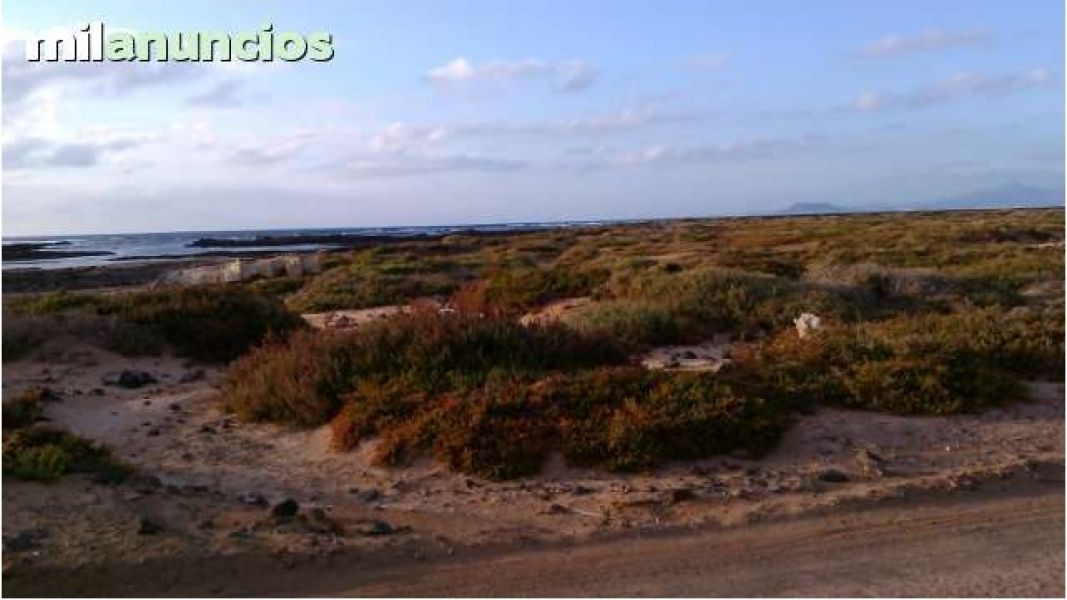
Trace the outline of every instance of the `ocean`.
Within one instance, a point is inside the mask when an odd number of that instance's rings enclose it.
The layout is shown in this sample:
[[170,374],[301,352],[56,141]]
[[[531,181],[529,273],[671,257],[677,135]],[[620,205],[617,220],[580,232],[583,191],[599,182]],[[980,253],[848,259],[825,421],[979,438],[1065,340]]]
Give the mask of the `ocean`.
[[331,248],[329,244],[309,244],[265,247],[245,246],[237,248],[201,248],[188,246],[199,238],[250,239],[262,236],[329,235],[376,236],[390,236],[437,235],[465,231],[492,232],[602,225],[608,221],[570,221],[566,222],[544,222],[433,226],[411,226],[360,228],[330,228],[142,233],[40,236],[5,236],[2,244],[27,243],[63,244],[55,247],[57,251],[78,251],[111,252],[107,255],[37,260],[4,260],[3,270],[31,268],[49,269],[116,264],[136,259],[171,258],[196,255],[220,250],[230,253],[265,251],[303,251]]

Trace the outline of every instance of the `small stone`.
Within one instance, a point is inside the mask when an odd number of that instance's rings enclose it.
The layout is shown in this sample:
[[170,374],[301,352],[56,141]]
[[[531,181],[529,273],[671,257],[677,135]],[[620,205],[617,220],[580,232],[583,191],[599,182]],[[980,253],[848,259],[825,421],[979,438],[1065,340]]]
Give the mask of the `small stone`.
[[3,552],[21,552],[35,549],[40,547],[40,540],[48,536],[44,530],[36,529],[22,531],[12,536],[7,535],[3,536]]
[[685,488],[677,488],[667,492],[667,499],[669,503],[674,504],[689,501],[695,499],[696,495],[691,489]]
[[363,525],[359,530],[360,535],[373,536],[388,535],[394,533],[396,530],[389,524],[380,520],[372,520]]
[[557,503],[553,503],[548,506],[543,512],[546,514],[565,514],[570,512],[567,508]]
[[881,477],[886,474],[885,467],[885,459],[871,451],[864,448],[856,450],[855,460],[860,469],[866,474],[874,476]]
[[131,483],[131,484],[135,491],[144,494],[151,494],[163,486],[162,482],[158,477],[150,475],[144,475],[142,476],[137,476]]
[[179,379],[179,383],[189,383],[201,380],[205,378],[205,373],[203,369],[199,369],[187,372],[182,375]]
[[164,531],[162,526],[146,517],[141,517],[138,522],[137,535],[154,535]]
[[282,501],[272,507],[272,516],[283,518],[289,518],[295,516],[299,510],[299,504],[294,500],[290,498]]
[[124,370],[120,372],[105,374],[102,380],[102,384],[132,389],[138,388],[158,382],[153,375],[147,372],[142,371]]
[[836,469],[828,469],[819,473],[817,477],[820,481],[830,483],[844,483],[849,481],[848,475],[841,471]]
[[349,488],[348,492],[353,495],[360,501],[369,503],[378,501],[382,496],[381,492],[376,489],[361,490],[355,487]]
[[269,502],[262,494],[254,492],[247,492],[238,496],[238,500],[244,504],[251,506],[265,507],[269,506]]
[[959,490],[964,491],[973,491],[979,488],[979,483],[974,479],[965,475],[951,478],[948,482],[948,489],[951,491],[955,491]]

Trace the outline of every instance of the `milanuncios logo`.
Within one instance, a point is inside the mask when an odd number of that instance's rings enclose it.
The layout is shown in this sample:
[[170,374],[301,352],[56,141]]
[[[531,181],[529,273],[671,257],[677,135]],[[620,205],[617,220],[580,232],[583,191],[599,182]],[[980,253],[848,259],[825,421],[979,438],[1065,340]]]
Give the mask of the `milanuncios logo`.
[[30,62],[51,61],[85,62],[122,61],[228,62],[234,60],[250,62],[278,60],[292,62],[308,59],[319,62],[331,60],[334,56],[333,35],[327,32],[318,32],[305,35],[293,32],[275,32],[273,24],[267,22],[257,30],[232,33],[213,31],[194,31],[174,32],[122,30],[106,33],[104,23],[89,23],[70,32],[50,35],[30,36],[26,41],[26,60]]

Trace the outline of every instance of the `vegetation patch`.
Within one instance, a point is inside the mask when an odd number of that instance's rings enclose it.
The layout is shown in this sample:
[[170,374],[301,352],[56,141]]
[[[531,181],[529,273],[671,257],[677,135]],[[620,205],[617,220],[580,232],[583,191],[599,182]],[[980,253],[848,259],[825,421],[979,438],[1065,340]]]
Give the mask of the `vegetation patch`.
[[556,370],[568,370],[625,362],[626,354],[619,344],[601,336],[580,334],[560,324],[525,327],[513,320],[486,318],[464,314],[441,314],[431,308],[424,308],[365,326],[354,333],[340,334],[302,332],[285,339],[273,339],[235,362],[229,370],[222,396],[226,407],[247,419],[287,422],[308,425],[319,425],[333,416],[342,405],[342,396],[369,382],[381,384],[399,382],[411,390],[435,393],[481,385],[490,377],[514,373],[538,373]]
[[5,312],[16,325],[10,337],[6,326],[4,338],[5,352],[11,346],[17,355],[24,355],[32,349],[32,342],[24,342],[25,328],[18,325],[19,320],[48,321],[54,335],[61,335],[64,330],[80,338],[97,339],[104,347],[125,355],[151,355],[169,349],[182,356],[210,362],[225,362],[235,358],[262,340],[269,333],[282,333],[305,326],[300,317],[288,312],[278,300],[241,287],[217,286],[199,286],[117,294],[73,294],[62,292],[22,298],[5,303]]
[[52,481],[66,473],[84,473],[92,475],[94,480],[100,483],[120,483],[133,473],[132,468],[114,459],[107,447],[94,443],[63,430],[39,425],[35,425],[4,434],[3,447],[3,471],[5,475],[10,475],[22,480]]
[[803,411],[821,403],[903,414],[946,414],[976,411],[1023,398],[1022,378],[1063,376],[1063,329],[1047,328],[1048,317],[1030,313],[1002,314],[990,309],[976,309],[964,313],[895,318],[884,321],[846,326],[834,326],[802,340],[790,331],[740,351],[733,365],[728,366],[723,377],[752,382],[759,393]]

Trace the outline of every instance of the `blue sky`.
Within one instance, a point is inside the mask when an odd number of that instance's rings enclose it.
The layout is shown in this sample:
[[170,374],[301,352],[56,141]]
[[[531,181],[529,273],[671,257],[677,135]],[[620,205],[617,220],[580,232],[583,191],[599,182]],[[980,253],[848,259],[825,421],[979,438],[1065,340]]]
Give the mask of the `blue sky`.
[[[718,215],[774,211],[796,202],[828,202],[846,206],[899,205],[972,193],[1009,184],[1062,191],[1064,174],[1064,13],[1060,1],[995,2],[535,1],[531,2],[209,2],[155,3],[111,2],[18,2],[3,6],[3,234],[385,225]],[[87,21],[102,21],[110,29],[243,31],[271,21],[277,31],[332,32],[336,51],[334,61],[260,64],[26,64],[21,38],[49,28],[71,29]]]

